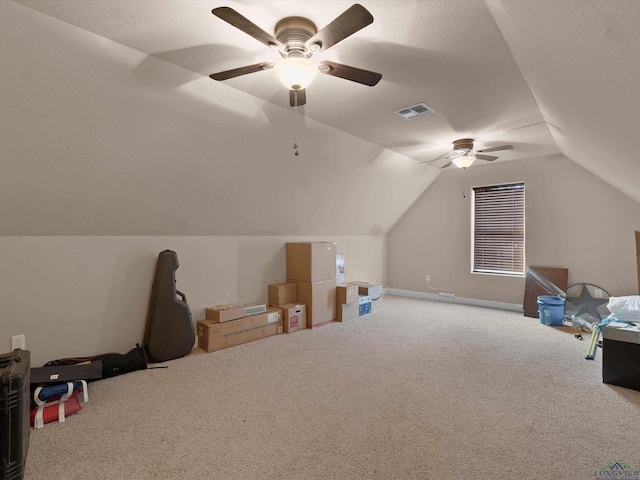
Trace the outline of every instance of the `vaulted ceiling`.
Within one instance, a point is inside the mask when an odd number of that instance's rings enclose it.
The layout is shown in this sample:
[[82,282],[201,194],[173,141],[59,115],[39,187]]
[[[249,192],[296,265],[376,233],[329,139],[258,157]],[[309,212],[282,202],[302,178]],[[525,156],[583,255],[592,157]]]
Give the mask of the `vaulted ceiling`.
[[[633,143],[640,128],[640,96],[636,90],[640,82],[640,2],[630,0],[362,0],[361,4],[373,14],[374,22],[333,47],[313,56],[314,60],[329,60],[381,73],[383,79],[373,88],[328,75],[319,75],[307,89],[307,104],[299,108],[299,114],[422,163],[446,155],[455,139],[473,137],[477,149],[511,143],[513,150],[499,152],[498,162],[547,156],[561,153],[640,202],[640,159]],[[353,4],[344,0],[281,1],[139,0],[132,1],[16,0],[16,2],[192,72],[200,78],[215,72],[280,58],[276,52],[210,13],[213,7],[229,6],[270,34],[279,20],[289,16],[305,16],[321,29]],[[289,110],[289,94],[269,70],[226,80],[225,85]],[[393,112],[423,102],[435,110],[434,114],[408,121]],[[420,167],[439,169],[443,162],[434,162]]]

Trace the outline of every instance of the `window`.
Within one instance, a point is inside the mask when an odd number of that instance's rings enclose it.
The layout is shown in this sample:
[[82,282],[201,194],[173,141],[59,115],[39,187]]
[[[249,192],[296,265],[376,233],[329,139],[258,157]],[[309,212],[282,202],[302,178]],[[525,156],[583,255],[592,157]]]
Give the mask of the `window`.
[[524,238],[525,226],[524,201],[524,183],[509,184],[479,187],[473,187],[472,236],[472,272],[479,273],[513,275],[524,275]]

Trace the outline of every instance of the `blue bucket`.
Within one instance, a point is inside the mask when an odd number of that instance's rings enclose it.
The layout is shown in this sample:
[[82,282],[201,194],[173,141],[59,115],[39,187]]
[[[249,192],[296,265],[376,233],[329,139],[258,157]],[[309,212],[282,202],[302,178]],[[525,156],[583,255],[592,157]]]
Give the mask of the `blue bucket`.
[[551,326],[562,326],[564,317],[565,305],[565,298],[554,296],[538,296],[537,300],[540,323]]

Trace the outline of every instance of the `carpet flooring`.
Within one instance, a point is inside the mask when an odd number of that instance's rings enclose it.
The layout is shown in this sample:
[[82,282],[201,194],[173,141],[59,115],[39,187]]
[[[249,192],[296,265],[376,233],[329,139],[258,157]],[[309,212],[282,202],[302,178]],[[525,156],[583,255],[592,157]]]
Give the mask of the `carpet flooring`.
[[602,349],[598,349],[595,360],[586,360],[589,334],[580,342],[568,328],[553,328],[518,313],[386,295],[382,309],[350,321],[272,337],[212,353],[197,353],[162,364],[168,368],[135,372],[89,384],[89,400],[79,413],[31,432],[25,479],[33,480],[70,479],[182,479],[201,478],[227,480],[484,479],[601,479],[617,461],[625,469],[640,469],[640,392],[602,384]]

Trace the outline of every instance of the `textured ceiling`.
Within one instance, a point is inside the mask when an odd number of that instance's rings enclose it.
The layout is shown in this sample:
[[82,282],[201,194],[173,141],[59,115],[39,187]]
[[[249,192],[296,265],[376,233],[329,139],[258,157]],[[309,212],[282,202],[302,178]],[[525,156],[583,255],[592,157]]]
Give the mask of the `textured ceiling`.
[[[640,81],[638,62],[640,41],[640,2],[629,0],[538,0],[534,1],[492,0],[365,0],[360,3],[373,14],[374,23],[312,59],[331,60],[382,73],[382,81],[373,88],[321,74],[307,90],[307,102],[301,114],[422,162],[441,156],[450,149],[452,140],[468,137],[476,139],[476,149],[511,143],[515,149],[500,153],[500,161],[530,158],[562,153],[639,201],[640,162],[628,141],[640,130],[638,85]],[[256,40],[210,14],[212,7],[230,6],[270,34],[279,19],[294,15],[308,17],[321,29],[353,4],[343,0],[277,1],[138,0],[132,1],[16,0],[22,4],[206,77],[211,73],[268,60],[275,61],[278,55]],[[227,85],[288,109],[288,94],[269,70],[226,81]],[[423,101],[438,113],[408,121],[392,113],[396,110]]]

